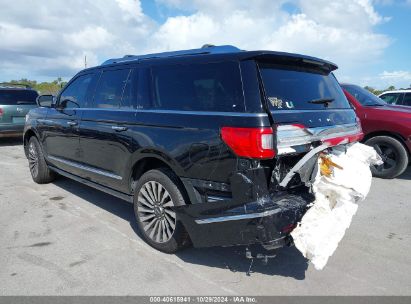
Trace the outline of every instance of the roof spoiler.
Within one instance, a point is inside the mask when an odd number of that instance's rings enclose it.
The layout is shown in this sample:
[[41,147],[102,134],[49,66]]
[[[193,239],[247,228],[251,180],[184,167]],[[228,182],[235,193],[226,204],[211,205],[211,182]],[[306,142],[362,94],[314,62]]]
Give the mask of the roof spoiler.
[[121,58],[115,58],[107,60],[100,65],[107,65],[122,62],[135,61],[158,58],[163,58],[183,56],[191,55],[210,54],[233,53],[239,52],[243,51],[234,46],[230,45],[215,46],[210,44],[207,44],[198,49],[193,49],[177,51],[157,53],[142,55],[126,55]]

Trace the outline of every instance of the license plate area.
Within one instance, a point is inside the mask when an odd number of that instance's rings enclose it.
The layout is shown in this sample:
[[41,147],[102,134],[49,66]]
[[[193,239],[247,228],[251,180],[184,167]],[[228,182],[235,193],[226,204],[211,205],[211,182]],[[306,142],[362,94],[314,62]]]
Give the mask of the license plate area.
[[25,122],[25,117],[18,117],[14,116],[13,118],[12,116],[12,123],[19,124],[24,124]]

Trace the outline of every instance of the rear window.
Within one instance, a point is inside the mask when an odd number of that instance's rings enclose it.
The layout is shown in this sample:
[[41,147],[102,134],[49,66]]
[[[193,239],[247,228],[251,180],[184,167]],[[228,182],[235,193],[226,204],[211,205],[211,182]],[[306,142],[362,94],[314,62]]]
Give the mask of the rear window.
[[[332,73],[326,74],[319,71],[287,66],[260,63],[259,65],[262,78],[267,98],[271,107],[276,110],[319,110],[324,109],[351,108],[339,84]],[[328,106],[325,107],[326,100]]]
[[2,90],[4,89],[0,90],[0,104],[3,105],[9,105],[30,104],[36,104],[36,99],[38,95],[36,91],[32,90]]
[[153,107],[159,109],[190,111],[208,111],[239,112],[244,111],[244,99],[242,91],[242,84],[238,62],[221,62],[216,63],[180,65],[157,67],[152,67],[152,76],[154,91],[154,102]]

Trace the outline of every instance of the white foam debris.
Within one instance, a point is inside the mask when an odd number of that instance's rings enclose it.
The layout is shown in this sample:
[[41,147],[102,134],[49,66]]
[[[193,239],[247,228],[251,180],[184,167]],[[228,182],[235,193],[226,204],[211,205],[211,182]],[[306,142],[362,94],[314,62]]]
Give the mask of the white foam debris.
[[334,148],[331,154],[331,161],[343,168],[334,168],[333,174],[329,177],[320,174],[320,169],[313,185],[313,188],[316,198],[312,206],[303,217],[301,221],[291,233],[296,247],[306,258],[308,258],[317,270],[323,269],[329,258],[335,251],[346,230],[350,225],[352,218],[356,212],[358,207],[357,203],[365,199],[370,189],[372,178],[370,169],[370,165],[375,165],[382,164],[381,158],[373,148],[359,143],[356,143],[346,148],[342,147]]

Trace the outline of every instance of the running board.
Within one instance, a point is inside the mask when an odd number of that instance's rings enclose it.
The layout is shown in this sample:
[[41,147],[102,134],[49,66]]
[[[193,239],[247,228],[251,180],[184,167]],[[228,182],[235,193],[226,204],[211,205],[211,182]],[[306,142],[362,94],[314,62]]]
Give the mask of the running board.
[[82,178],[67,172],[57,168],[49,165],[49,168],[53,171],[61,175],[74,180],[81,183],[94,188],[101,191],[114,196],[121,199],[131,203],[133,203],[133,197],[132,195],[128,195],[126,194],[112,189],[98,184],[91,181],[87,179]]

